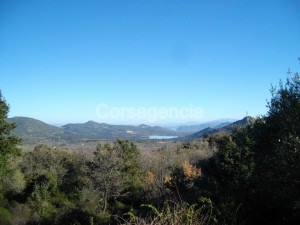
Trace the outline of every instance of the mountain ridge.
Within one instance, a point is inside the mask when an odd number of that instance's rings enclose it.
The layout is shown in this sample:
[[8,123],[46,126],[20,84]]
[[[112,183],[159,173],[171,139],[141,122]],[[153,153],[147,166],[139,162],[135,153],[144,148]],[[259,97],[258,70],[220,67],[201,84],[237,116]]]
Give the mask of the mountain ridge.
[[190,135],[180,138],[178,139],[190,140],[200,138],[206,135],[209,135],[217,133],[221,131],[231,132],[234,127],[243,126],[249,125],[253,120],[254,122],[254,118],[249,116],[247,116],[242,119],[226,125],[224,126],[214,128],[208,127],[202,130]]
[[211,128],[220,128],[228,125],[238,120],[233,120],[232,122],[226,121],[223,122],[218,120],[215,121],[209,121],[204,123],[193,125],[185,125],[179,126],[176,130],[176,131],[188,133],[193,133],[198,132],[202,130],[210,127]]
[[136,139],[146,139],[152,135],[176,135],[177,133],[169,129],[156,126],[151,126],[143,124],[138,126],[130,125],[112,125],[104,123],[99,123],[91,120],[84,123],[69,123],[64,125],[60,127],[51,125],[39,120],[27,117],[13,117],[6,120],[17,125],[13,133],[18,136],[19,136],[26,142],[36,142],[48,140],[49,141],[65,141],[88,140],[112,140],[117,138]]
[[[252,118],[253,117],[245,117],[241,120],[238,120],[232,123],[228,122],[219,123],[215,122],[210,122],[192,126],[192,129],[198,129],[198,131],[191,134],[191,130],[188,131],[184,129],[174,130],[158,126],[151,126],[144,124],[136,125],[112,125],[105,123],[100,123],[92,120],[82,123],[69,123],[60,127],[48,124],[42,121],[33,118],[25,117],[13,117],[6,120],[9,122],[14,123],[17,125],[13,132],[16,135],[22,138],[25,143],[34,143],[48,141],[64,141],[68,142],[81,141],[87,141],[91,140],[95,141],[104,140],[112,140],[119,138],[133,140],[144,140],[149,138],[149,136],[177,136],[179,137],[173,140],[182,141],[200,138],[206,135],[213,134],[223,130],[231,132],[233,126],[247,125]],[[209,124],[215,127],[208,127]]]

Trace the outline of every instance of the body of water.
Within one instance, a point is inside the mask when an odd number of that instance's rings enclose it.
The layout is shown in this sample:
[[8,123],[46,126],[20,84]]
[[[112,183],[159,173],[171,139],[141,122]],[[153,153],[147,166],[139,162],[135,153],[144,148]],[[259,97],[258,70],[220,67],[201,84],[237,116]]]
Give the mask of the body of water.
[[177,138],[179,136],[160,136],[152,135],[154,136],[149,136],[149,139],[154,139],[158,140],[171,139]]

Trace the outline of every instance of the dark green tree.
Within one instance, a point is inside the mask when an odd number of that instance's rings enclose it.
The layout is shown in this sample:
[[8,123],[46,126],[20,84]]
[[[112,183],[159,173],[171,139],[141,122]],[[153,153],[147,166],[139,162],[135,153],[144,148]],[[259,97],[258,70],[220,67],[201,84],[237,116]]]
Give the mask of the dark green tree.
[[256,166],[254,179],[256,194],[254,199],[261,204],[255,205],[256,216],[257,218],[256,224],[258,220],[262,221],[266,224],[295,224],[300,221],[300,209],[299,205],[300,201],[300,112],[300,81],[298,73],[293,74],[293,77],[289,71],[286,83],[280,82],[279,87],[272,87],[271,91],[272,97],[268,104],[269,110],[267,114],[264,118],[264,122],[257,126],[256,133],[256,141],[255,154]]
[[[18,144],[20,144],[21,140],[17,137],[11,134],[12,130],[15,128],[15,124],[7,122],[7,118],[9,110],[9,107],[0,91],[0,177],[10,172],[12,172],[9,166],[9,164],[13,158],[20,155],[20,149],[18,148]],[[0,184],[0,191],[1,189],[1,182]]]
[[255,165],[252,147],[254,143],[252,136],[251,137],[252,123],[246,127],[236,127],[231,134],[222,133],[209,137],[210,146],[215,146],[218,150],[208,161],[200,162],[200,165],[203,169],[204,176],[199,178],[198,185],[202,194],[212,199],[216,205],[217,209],[220,213],[216,216],[218,223],[225,224],[240,224],[245,220],[244,211],[244,203],[247,202],[250,195],[252,177]]
[[117,152],[119,152],[119,154],[121,161],[121,171],[123,179],[123,189],[125,192],[128,191],[141,187],[141,182],[140,178],[141,174],[140,161],[140,154],[139,150],[135,144],[134,143],[127,140],[122,140],[118,139],[114,144],[113,149]]
[[300,220],[300,135],[300,80],[297,72],[293,77],[289,72],[289,77],[285,83],[280,82],[279,87],[271,89],[272,97],[268,104],[269,110],[265,116],[258,118],[248,126],[236,129],[230,135],[214,136],[210,138],[210,143],[216,146],[218,150],[209,161],[202,165],[204,175],[199,182],[199,188],[208,190],[206,193],[216,204],[220,213],[219,221],[226,224],[242,223],[251,224],[298,224]]
[[0,224],[7,224],[9,219],[9,211],[2,206],[2,202],[4,201],[3,190],[2,190],[4,178],[11,175],[14,171],[14,168],[11,167],[11,164],[14,158],[20,155],[20,150],[17,145],[22,141],[17,137],[11,134],[12,130],[15,128],[15,124],[8,123],[7,118],[9,110],[9,106],[6,102],[0,90]]

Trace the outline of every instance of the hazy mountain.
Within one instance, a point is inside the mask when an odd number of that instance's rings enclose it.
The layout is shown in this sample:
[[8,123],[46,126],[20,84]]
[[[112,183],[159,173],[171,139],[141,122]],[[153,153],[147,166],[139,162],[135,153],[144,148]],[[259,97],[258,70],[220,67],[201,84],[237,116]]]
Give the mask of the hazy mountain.
[[130,139],[147,138],[151,135],[175,135],[176,132],[157,126],[153,127],[143,124],[138,126],[126,125],[111,125],[103,123],[98,123],[93,121],[89,121],[85,123],[69,124],[62,126],[68,139],[105,139],[126,138]]
[[177,128],[176,131],[186,133],[192,134],[198,132],[207,128],[215,128],[215,129],[223,127],[228,125],[237,120],[233,120],[229,119],[227,120],[218,120],[206,122],[201,124],[191,125],[182,125]]
[[[214,127],[213,127],[214,129],[218,129],[224,127],[233,123],[233,122],[224,122]],[[235,121],[234,121],[235,122]]]
[[[187,126],[183,126],[176,131],[156,126],[151,126],[143,124],[137,126],[129,125],[112,125],[104,123],[100,123],[93,121],[89,121],[85,123],[67,124],[61,127],[54,126],[32,118],[24,117],[14,117],[7,120],[10,122],[14,122],[17,126],[13,133],[20,137],[26,142],[33,143],[51,141],[63,141],[96,140],[112,140],[118,138],[129,139],[133,140],[146,139],[150,136],[154,135],[159,136],[179,136],[178,134],[191,132],[194,128],[199,131],[178,139],[186,140],[198,138],[208,134],[216,133],[222,130],[230,131],[233,126],[248,124],[252,117],[246,117],[233,123],[225,122],[222,123],[214,121],[198,125]],[[206,127],[209,125],[215,127]]]
[[249,116],[245,117],[241,120],[236,121],[232,123],[225,125],[226,123],[221,124],[218,126],[214,128],[209,127],[202,130],[193,134],[186,136],[180,139],[182,139],[188,140],[193,139],[200,138],[206,135],[213,134],[217,133],[221,131],[226,131],[231,132],[234,127],[239,126],[245,126],[249,124],[250,122],[254,120],[254,118],[253,118]]
[[15,129],[13,131],[14,134],[20,137],[24,140],[31,142],[33,142],[45,140],[56,140],[61,138],[63,134],[63,128],[47,124],[39,120],[31,118],[25,117],[13,117],[6,120],[11,123],[15,123],[17,125]]
[[58,127],[50,125],[38,120],[26,117],[16,117],[8,119],[9,122],[14,122],[17,126],[13,133],[18,136],[19,136],[26,142],[52,141],[63,140],[67,141],[86,140],[97,140],[122,138],[127,139],[144,139],[151,135],[176,135],[176,132],[168,129],[156,126],[150,126],[143,124],[138,126],[124,125],[111,125],[103,123],[98,123],[93,121],[89,121],[85,123],[67,124],[61,127]]

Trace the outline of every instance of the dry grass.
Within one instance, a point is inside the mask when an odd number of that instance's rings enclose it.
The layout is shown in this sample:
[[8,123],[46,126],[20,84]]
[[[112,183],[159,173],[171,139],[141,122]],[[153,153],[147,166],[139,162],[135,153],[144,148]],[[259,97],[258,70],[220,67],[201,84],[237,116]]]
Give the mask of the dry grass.
[[208,225],[210,221],[210,211],[200,209],[196,209],[195,205],[189,206],[186,204],[169,201],[164,207],[160,210],[151,205],[142,205],[150,210],[150,212],[146,217],[140,217],[136,216],[132,213],[128,213],[130,219],[126,221],[121,222],[120,224],[125,225]]

